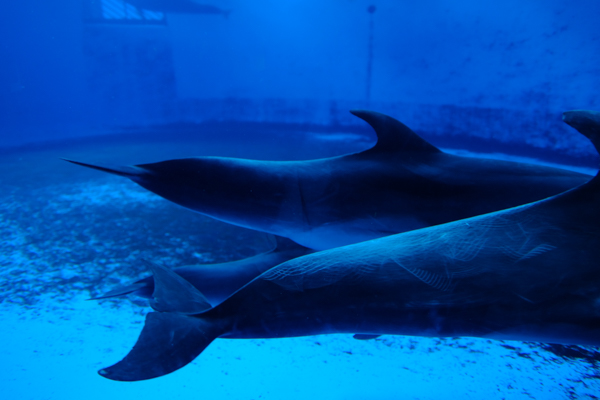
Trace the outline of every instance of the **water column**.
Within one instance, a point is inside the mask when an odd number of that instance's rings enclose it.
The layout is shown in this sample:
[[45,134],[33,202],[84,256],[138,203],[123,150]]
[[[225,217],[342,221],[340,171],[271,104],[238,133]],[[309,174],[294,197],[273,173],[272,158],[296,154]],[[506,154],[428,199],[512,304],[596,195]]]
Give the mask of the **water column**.
[[369,106],[371,93],[372,67],[373,57],[373,47],[374,25],[374,19],[373,15],[376,10],[375,5],[370,5],[367,9],[369,16],[369,22],[368,45],[367,67],[366,84],[366,103],[367,107]]

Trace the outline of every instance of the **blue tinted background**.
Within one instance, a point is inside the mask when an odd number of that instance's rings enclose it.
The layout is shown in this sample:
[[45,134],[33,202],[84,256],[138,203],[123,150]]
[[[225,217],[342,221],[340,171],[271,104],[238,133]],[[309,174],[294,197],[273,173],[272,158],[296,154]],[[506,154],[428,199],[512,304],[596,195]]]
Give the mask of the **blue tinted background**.
[[[211,3],[230,12],[230,16],[167,14],[165,25],[105,24],[90,20],[89,8],[101,6],[101,0],[25,0],[5,3],[0,19],[0,110],[1,144],[8,146],[33,141],[110,132],[116,128],[169,122],[213,120],[289,122],[320,124],[356,124],[346,111],[353,107],[367,107],[392,114],[417,130],[439,135],[472,135],[488,138],[522,141],[536,135],[533,146],[576,147],[559,143],[562,130],[560,111],[576,108],[600,109],[597,89],[600,85],[600,31],[597,26],[600,3],[594,0],[419,1],[305,0],[224,0]],[[372,101],[366,99],[369,20],[368,5],[377,5],[373,20]]]
[[[600,1],[531,0],[475,1],[410,0],[200,0],[232,12],[225,15],[156,14],[146,22],[120,0],[24,0],[1,3],[0,20],[0,285],[1,399],[16,399],[285,399],[496,399],[535,398],[539,400],[598,398],[600,353],[591,348],[465,338],[425,338],[388,335],[376,340],[356,341],[349,334],[274,340],[217,340],[189,366],[159,379],[124,385],[98,377],[96,371],[122,359],[136,342],[148,306],[138,299],[91,302],[86,299],[148,275],[143,259],[173,266],[232,261],[267,251],[271,243],[265,234],[232,226],[177,207],[125,179],[67,164],[58,157],[101,163],[132,164],[196,155],[211,155],[263,159],[301,159],[327,157],[359,151],[371,146],[376,137],[365,123],[347,113],[350,108],[370,108],[400,119],[436,145],[506,158],[506,154],[595,167],[598,159],[591,143],[561,122],[561,111],[576,108],[599,109]],[[373,28],[371,92],[367,99],[370,24]]]

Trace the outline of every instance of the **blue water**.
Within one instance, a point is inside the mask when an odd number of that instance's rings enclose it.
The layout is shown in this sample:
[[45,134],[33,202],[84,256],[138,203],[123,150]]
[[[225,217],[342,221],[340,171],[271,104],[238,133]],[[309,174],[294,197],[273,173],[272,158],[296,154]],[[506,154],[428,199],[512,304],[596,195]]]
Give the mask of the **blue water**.
[[385,112],[402,121],[440,147],[462,154],[556,164],[592,173],[599,159],[590,143],[560,121],[561,112],[570,109],[600,109],[600,31],[597,27],[600,4],[597,0],[485,1],[242,0],[202,1],[223,13],[176,13],[138,8],[121,0],[30,0],[2,4],[0,21],[0,300],[2,357],[0,398],[12,399],[127,398],[338,399],[564,399],[600,398],[599,352],[593,348],[459,338],[444,339],[383,336],[371,341],[357,341],[346,335],[273,340],[216,340],[195,362],[172,375],[146,382],[126,384],[103,380],[95,371],[121,359],[136,341],[148,308],[142,300],[85,300],[147,274],[143,258],[170,266],[227,261],[252,256],[270,247],[267,235],[218,222],[179,208],[128,181],[67,164],[58,157],[119,164],[143,163],[188,156],[209,155],[278,160],[298,160],[333,156],[367,149],[376,139],[370,129],[347,111],[356,107]]

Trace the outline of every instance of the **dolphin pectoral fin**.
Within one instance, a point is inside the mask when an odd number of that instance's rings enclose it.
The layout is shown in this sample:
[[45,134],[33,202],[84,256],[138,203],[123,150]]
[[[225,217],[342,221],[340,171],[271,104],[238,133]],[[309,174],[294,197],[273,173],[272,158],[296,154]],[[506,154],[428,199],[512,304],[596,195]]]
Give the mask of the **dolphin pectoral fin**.
[[212,308],[212,307],[204,295],[190,283],[176,273],[164,267],[146,260],[145,261],[149,266],[153,274],[154,280],[154,288],[153,297],[150,301],[150,305],[155,311],[164,312],[171,312],[183,314],[197,314]]
[[130,285],[129,285],[112,290],[99,296],[91,298],[87,300],[98,300],[117,297],[122,296],[133,293],[148,286],[144,283],[135,283]]
[[149,172],[139,167],[133,166],[105,166],[90,164],[72,160],[61,158],[62,160],[78,165],[106,172],[117,175],[131,178],[132,177],[143,175]]
[[109,367],[97,371],[102,377],[117,381],[137,381],[151,379],[168,374],[186,365],[196,358],[210,343],[220,335],[220,330],[218,326],[207,322],[201,317],[193,317],[171,313],[153,313],[147,315],[144,327],[136,343],[128,355],[119,362]]
[[354,339],[359,340],[370,340],[375,339],[380,337],[381,335],[363,334],[354,334],[353,337]]

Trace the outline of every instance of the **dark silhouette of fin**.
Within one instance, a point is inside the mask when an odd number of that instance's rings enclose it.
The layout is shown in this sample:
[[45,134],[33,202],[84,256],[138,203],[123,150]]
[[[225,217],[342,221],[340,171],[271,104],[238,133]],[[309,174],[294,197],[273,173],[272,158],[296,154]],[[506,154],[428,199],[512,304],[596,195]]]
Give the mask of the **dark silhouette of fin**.
[[162,266],[148,262],[154,276],[155,288],[151,305],[156,311],[169,311],[158,313],[154,312],[147,315],[145,325],[135,345],[124,359],[112,366],[99,371],[100,375],[112,380],[123,381],[136,381],[150,379],[168,374],[186,365],[199,355],[212,341],[223,333],[222,327],[218,324],[212,323],[205,315],[189,316],[181,314],[201,313],[211,308],[203,295],[187,281],[172,271]]
[[352,336],[354,337],[353,338],[357,340],[370,340],[375,339],[380,337],[381,335],[362,334],[356,334]]
[[127,295],[137,291],[147,286],[147,284],[142,282],[138,282],[110,291],[99,296],[91,298],[87,300],[98,300],[116,297]]
[[186,365],[196,358],[208,345],[222,333],[222,329],[217,325],[209,323],[201,317],[194,317],[171,313],[153,313],[147,315],[144,327],[135,345],[125,358],[112,366],[98,371],[101,376],[115,381],[137,381],[151,379],[168,374]]
[[97,165],[61,158],[62,160],[78,165],[94,169],[113,174],[130,178],[147,174],[150,172],[146,170],[135,166],[113,166],[115,165],[105,166]]
[[153,273],[154,283],[154,288],[153,297],[150,301],[150,305],[155,311],[164,312],[171,312],[183,314],[196,314],[207,310],[212,307],[203,294],[190,283],[174,272],[158,264],[145,260]]
[[358,154],[365,155],[375,155],[385,153],[397,153],[401,152],[408,153],[427,153],[431,154],[438,153],[442,153],[439,149],[422,138],[404,124],[393,118],[377,112],[364,110],[350,110],[352,114],[362,119],[372,127],[377,135],[377,142],[373,148],[364,151]]
[[[150,297],[153,290],[153,281],[145,278],[125,286],[120,287],[95,297],[90,298],[89,300],[99,300],[127,295],[132,293],[141,297]],[[272,252],[298,252],[299,255],[306,253],[311,253],[314,251],[310,249],[298,244],[287,238],[274,235],[271,235],[273,243],[272,248],[263,254],[266,254]],[[177,267],[172,271],[179,275],[177,272]],[[151,262],[144,260],[146,263],[151,264]]]
[[[573,110],[564,112],[562,116],[563,121],[588,138],[592,143],[599,154],[600,152],[600,112],[587,110]],[[600,170],[593,179],[588,182],[587,186],[595,187],[600,184]]]
[[273,235],[274,238],[276,243],[276,247],[275,247],[274,251],[282,251],[289,250],[304,249],[312,251],[306,247],[299,244],[298,244],[290,239],[281,236]]
[[563,121],[587,137],[593,144],[598,152],[600,154],[600,112],[585,110],[574,110],[570,111],[564,112],[562,117]]

